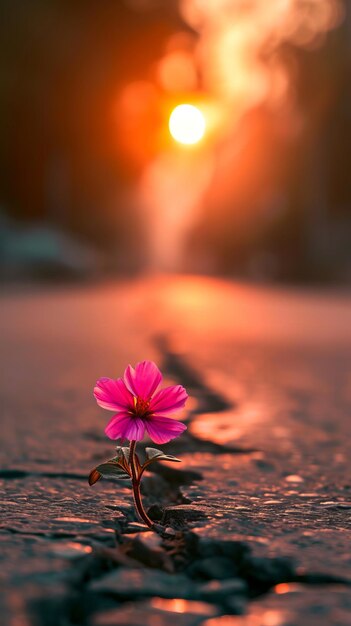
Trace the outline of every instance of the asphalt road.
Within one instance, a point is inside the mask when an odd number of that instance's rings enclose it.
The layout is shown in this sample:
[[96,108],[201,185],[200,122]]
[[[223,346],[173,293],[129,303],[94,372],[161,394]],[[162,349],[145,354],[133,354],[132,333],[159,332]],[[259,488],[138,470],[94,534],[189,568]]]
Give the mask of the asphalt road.
[[[120,580],[114,582],[119,604],[102,613],[97,602],[81,615],[70,614],[66,606],[85,563],[90,563],[96,546],[111,546],[118,520],[122,524],[133,517],[129,489],[105,482],[90,490],[85,477],[98,461],[113,456],[113,446],[102,433],[109,414],[97,407],[91,394],[95,380],[102,376],[119,377],[127,364],[153,358],[165,372],[165,382],[180,382],[187,387],[191,397],[186,414],[189,434],[169,448],[183,458],[183,469],[201,473],[203,478],[179,487],[189,507],[204,513],[200,521],[190,521],[192,535],[198,537],[201,544],[231,541],[250,550],[250,574],[235,574],[249,586],[243,604],[244,617],[231,616],[238,610],[218,609],[221,603],[201,590],[194,591],[199,607],[187,605],[190,596],[179,593],[183,603],[182,619],[172,623],[246,626],[350,624],[351,608],[348,596],[351,579],[350,521],[351,503],[350,451],[351,361],[351,296],[334,291],[255,286],[201,277],[162,276],[93,286],[9,287],[0,298],[2,446],[0,484],[2,505],[1,522],[2,567],[0,575],[3,589],[2,614],[8,626],[79,624],[150,623],[169,624],[178,612],[173,604],[155,605],[156,590],[145,592],[133,608],[121,601]],[[258,577],[270,576],[269,592],[253,600],[250,585],[257,590]],[[267,571],[274,566],[276,574]]]

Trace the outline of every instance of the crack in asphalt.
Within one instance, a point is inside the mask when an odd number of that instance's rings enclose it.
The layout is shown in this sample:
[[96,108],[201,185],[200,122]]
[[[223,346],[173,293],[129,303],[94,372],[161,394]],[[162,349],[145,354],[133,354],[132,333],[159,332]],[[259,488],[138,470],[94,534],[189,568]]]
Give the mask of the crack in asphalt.
[[10,468],[8,469],[0,469],[0,478],[7,480],[24,479],[30,477],[60,478],[65,479],[83,480],[86,481],[87,479],[86,475],[82,473],[66,472],[41,472],[35,471],[19,470]]
[[[145,558],[149,559],[154,570],[161,571],[165,563],[175,572],[185,575],[190,583],[199,584],[195,566],[205,559],[198,536],[191,530],[186,514],[188,505],[191,510],[192,502],[182,496],[179,486],[203,479],[201,474],[193,470],[179,470],[161,465],[153,470],[167,484],[167,497],[169,502],[182,504],[183,517],[177,517],[177,505],[171,508],[167,520],[168,526],[161,535],[161,542],[157,553],[158,566],[152,565],[153,549],[146,553],[137,549],[137,543],[141,530],[135,535],[128,519],[116,521],[116,542],[104,553],[96,548],[98,540],[92,537],[91,541],[96,543],[92,554],[86,555],[67,572],[68,586],[59,604],[57,599],[41,598],[34,602],[32,607],[41,626],[85,625],[93,615],[104,609],[116,607],[128,599],[119,596],[118,600],[111,594],[97,593],[90,595],[89,585],[122,566],[129,567],[117,556],[127,540],[132,548],[135,541],[133,558],[145,571]],[[318,574],[312,572],[302,575],[296,570],[291,559],[284,557],[254,557],[246,541],[208,540],[206,550],[214,560],[220,557],[230,561],[236,573],[234,578],[242,582],[246,590],[244,594],[246,603],[269,592],[275,586],[282,583],[297,583],[309,586],[324,584],[350,585],[350,581],[345,578]],[[167,337],[158,335],[154,340],[163,358],[164,371],[187,387],[199,399],[199,406],[190,414],[189,418],[203,412],[226,412],[234,407],[216,391],[208,388],[199,375],[184,360],[179,354],[172,352]],[[180,444],[177,440],[167,446],[174,451],[185,447],[187,451],[242,454],[253,453],[253,449],[232,448],[200,440],[186,432]],[[85,475],[72,472],[34,472],[12,469],[2,469],[0,476],[6,480],[26,478],[31,476],[64,479],[87,480]],[[234,593],[232,605],[225,596],[213,595],[201,599],[218,607],[219,614],[236,614],[241,611],[236,606]],[[45,536],[49,539],[55,536],[51,534],[22,532],[15,529],[5,528],[9,533]],[[77,533],[59,534],[59,539],[77,537]],[[152,495],[152,486],[144,488],[146,499]],[[219,584],[224,581],[217,577]],[[160,559],[160,550],[163,555]]]

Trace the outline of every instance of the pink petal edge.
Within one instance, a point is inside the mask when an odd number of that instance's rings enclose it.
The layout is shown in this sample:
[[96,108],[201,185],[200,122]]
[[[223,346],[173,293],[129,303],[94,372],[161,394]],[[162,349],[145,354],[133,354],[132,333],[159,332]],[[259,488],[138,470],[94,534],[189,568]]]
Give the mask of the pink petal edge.
[[150,410],[157,416],[161,416],[164,414],[171,413],[183,408],[188,398],[188,395],[185,389],[180,385],[175,386],[170,386],[160,390],[155,394],[150,403]]
[[99,406],[108,410],[123,410],[132,408],[134,405],[133,397],[127,388],[124,382],[121,378],[116,380],[104,377],[98,380],[94,388],[94,396]]
[[150,361],[144,361],[136,364],[135,369],[130,365],[127,366],[124,375],[124,380],[126,385],[129,390],[135,397],[139,397],[144,400],[149,400],[162,382],[162,374],[154,362]]
[[160,416],[158,417],[153,417],[145,422],[145,425],[147,432],[152,440],[153,441],[158,444],[166,443],[182,434],[187,428],[187,426],[181,422],[167,417]]
[[127,413],[121,413],[112,417],[105,429],[105,433],[111,440],[124,439],[140,441],[144,438],[145,430],[145,425],[142,419],[137,417],[131,416]]

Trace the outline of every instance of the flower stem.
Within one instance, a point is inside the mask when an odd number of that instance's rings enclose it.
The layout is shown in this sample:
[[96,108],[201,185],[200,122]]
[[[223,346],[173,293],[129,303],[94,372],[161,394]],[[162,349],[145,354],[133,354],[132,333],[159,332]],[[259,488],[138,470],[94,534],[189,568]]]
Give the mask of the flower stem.
[[130,442],[129,464],[131,468],[132,476],[132,485],[134,501],[136,510],[139,516],[144,522],[148,527],[153,528],[154,524],[147,514],[144,508],[141,497],[140,488],[140,480],[141,476],[138,473],[136,465],[135,456],[136,441],[134,440]]

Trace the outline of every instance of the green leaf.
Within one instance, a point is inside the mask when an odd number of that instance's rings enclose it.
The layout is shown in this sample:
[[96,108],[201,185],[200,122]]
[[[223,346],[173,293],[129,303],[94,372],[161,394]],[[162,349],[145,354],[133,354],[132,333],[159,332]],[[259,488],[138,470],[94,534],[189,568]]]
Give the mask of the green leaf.
[[102,475],[94,468],[90,473],[88,479],[89,485],[91,486],[93,485],[102,478]]
[[112,460],[101,464],[96,467],[96,471],[104,478],[112,478],[120,480],[125,480],[130,479],[129,473],[120,465],[114,460]]
[[181,460],[171,455],[164,454],[164,452],[160,450],[153,448],[147,447],[146,446],[145,451],[147,458],[148,464],[153,461],[156,460],[165,460],[175,462],[181,462]]
[[117,446],[116,449],[117,453],[117,457],[115,457],[119,460],[124,459],[128,464],[130,452],[130,448],[129,447],[125,447]]

